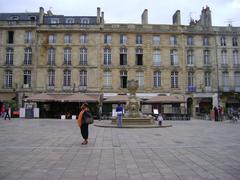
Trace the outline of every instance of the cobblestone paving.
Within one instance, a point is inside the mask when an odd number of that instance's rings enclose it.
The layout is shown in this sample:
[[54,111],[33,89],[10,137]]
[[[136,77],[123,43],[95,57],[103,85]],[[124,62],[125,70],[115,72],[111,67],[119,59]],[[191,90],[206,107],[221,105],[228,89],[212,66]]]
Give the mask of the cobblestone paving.
[[88,145],[81,145],[82,140],[79,129],[73,120],[33,119],[12,119],[12,121],[0,119],[0,180],[6,180],[102,180],[157,180],[161,179],[166,180],[196,180],[200,179],[209,180],[217,179],[228,180],[240,179],[240,123],[232,123],[228,121],[220,122],[216,122],[201,120],[163,122],[174,126],[168,128],[126,129],[96,127],[92,125],[90,127],[90,136]]

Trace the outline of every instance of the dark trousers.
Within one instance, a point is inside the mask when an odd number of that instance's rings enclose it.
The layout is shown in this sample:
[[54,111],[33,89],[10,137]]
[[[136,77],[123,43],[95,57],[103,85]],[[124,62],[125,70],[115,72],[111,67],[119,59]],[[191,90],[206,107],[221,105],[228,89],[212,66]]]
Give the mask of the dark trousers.
[[83,123],[80,129],[81,129],[81,132],[83,139],[87,140],[88,138],[88,124]]
[[8,112],[9,111],[5,112],[5,118],[4,116],[5,121],[7,117],[10,121],[10,116]]

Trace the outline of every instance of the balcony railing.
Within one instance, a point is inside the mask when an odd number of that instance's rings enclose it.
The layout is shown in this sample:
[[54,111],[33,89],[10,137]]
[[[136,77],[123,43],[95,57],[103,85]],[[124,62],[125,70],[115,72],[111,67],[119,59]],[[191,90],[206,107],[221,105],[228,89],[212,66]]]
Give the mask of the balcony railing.
[[188,90],[187,88],[188,92],[196,92],[196,86],[188,86]]

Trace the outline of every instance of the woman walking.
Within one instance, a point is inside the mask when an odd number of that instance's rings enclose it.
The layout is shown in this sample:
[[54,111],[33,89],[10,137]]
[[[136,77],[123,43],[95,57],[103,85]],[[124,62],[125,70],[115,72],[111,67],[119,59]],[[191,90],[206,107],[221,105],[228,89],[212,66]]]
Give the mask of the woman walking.
[[84,145],[88,144],[88,125],[89,125],[86,121],[86,120],[89,116],[90,112],[89,113],[89,108],[87,103],[85,103],[81,106],[79,115],[77,121],[81,131],[82,136],[84,140],[82,143]]

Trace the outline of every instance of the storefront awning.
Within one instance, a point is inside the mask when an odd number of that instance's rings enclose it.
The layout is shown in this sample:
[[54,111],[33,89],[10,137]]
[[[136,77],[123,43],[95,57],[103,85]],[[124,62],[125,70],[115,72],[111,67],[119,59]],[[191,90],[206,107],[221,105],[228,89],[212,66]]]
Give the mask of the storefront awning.
[[81,93],[76,93],[74,94],[73,94],[69,96],[62,98],[61,100],[65,102],[65,101],[68,102],[98,102],[98,98],[99,100],[98,96],[94,95],[90,95]]
[[106,97],[106,100],[105,98],[104,103],[126,103],[128,99],[128,95],[115,95],[117,96],[112,96]]
[[25,101],[42,102],[46,102],[53,101],[56,100],[51,96],[46,93],[42,93],[40,94],[35,94],[27,98],[25,98]]
[[173,96],[156,96],[152,97],[144,102],[148,103],[183,103],[187,102],[185,101],[183,96],[175,96],[171,95]]
[[14,97],[15,99],[16,94],[14,93],[6,93],[8,92],[4,93],[6,92],[0,94],[0,101],[8,101],[13,100]]

